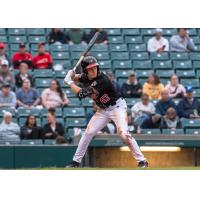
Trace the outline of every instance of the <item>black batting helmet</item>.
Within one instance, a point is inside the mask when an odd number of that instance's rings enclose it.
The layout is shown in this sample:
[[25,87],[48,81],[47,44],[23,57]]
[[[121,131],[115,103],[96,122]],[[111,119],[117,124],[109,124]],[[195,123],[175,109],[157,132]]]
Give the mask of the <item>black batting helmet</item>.
[[83,70],[83,72],[87,74],[87,69],[94,68],[92,67],[97,67],[98,73],[99,71],[99,65],[96,58],[92,56],[87,56],[82,60],[81,65],[81,66]]

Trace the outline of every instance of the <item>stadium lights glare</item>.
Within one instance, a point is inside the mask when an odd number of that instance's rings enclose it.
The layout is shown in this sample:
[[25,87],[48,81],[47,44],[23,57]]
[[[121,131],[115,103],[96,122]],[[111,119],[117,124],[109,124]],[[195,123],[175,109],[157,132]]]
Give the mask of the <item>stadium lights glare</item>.
[[[142,146],[140,147],[141,151],[146,152],[177,152],[181,151],[181,147],[171,146]],[[130,151],[128,147],[129,146],[122,146],[124,147],[120,147],[120,151]]]

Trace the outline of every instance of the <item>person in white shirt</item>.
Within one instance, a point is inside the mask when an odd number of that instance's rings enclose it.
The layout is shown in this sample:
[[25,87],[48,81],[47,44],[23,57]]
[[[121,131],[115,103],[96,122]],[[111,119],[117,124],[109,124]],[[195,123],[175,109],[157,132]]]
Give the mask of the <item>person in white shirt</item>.
[[169,51],[169,44],[168,40],[163,37],[162,38],[163,30],[161,29],[155,29],[155,36],[149,39],[148,43],[147,48],[149,52],[160,52]]
[[19,141],[20,139],[19,134],[20,136],[20,128],[17,123],[12,122],[12,114],[9,112],[5,112],[4,114],[2,123],[0,125],[0,138],[4,140],[11,141],[15,140]]
[[169,92],[169,96],[172,98],[181,98],[185,96],[186,96],[186,92],[185,87],[181,84],[179,82],[178,78],[175,74],[171,76],[170,81],[166,86],[165,89]]
[[132,116],[133,120],[133,124],[135,125],[138,133],[140,132],[140,127],[144,120],[155,113],[155,108],[153,104],[149,100],[149,96],[147,94],[143,93],[141,97],[141,102],[137,102],[131,109]]

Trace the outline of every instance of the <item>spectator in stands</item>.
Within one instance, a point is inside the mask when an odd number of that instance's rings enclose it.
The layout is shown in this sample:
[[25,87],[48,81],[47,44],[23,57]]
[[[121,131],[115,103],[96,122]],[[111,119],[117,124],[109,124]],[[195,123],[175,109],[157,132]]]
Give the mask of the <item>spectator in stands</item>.
[[55,79],[51,81],[50,87],[44,90],[41,95],[42,101],[43,106],[46,108],[53,108],[65,106],[69,104],[69,101],[66,95],[62,89],[59,82]]
[[23,88],[21,88],[16,92],[17,100],[17,105],[20,107],[28,108],[30,109],[38,106],[40,102],[40,95],[38,91],[34,88],[31,88],[31,84],[29,79],[25,79],[23,82],[22,87]]
[[150,99],[159,99],[161,98],[161,94],[164,89],[164,85],[160,82],[160,78],[155,74],[153,74],[148,77],[148,81],[143,85],[143,93],[144,93],[148,94]]
[[5,53],[6,47],[6,45],[4,43],[0,42],[0,65],[3,63],[1,63],[3,60],[7,60],[8,62],[9,67],[11,64],[10,58],[9,57],[7,53]]
[[37,124],[35,116],[32,114],[28,116],[25,123],[23,127],[21,127],[21,133],[20,135],[21,139],[42,139],[42,135],[43,131],[41,127],[39,126],[37,126]]
[[43,138],[46,139],[56,139],[58,135],[59,136],[64,136],[65,132],[65,130],[64,126],[60,123],[56,122],[55,108],[54,110],[54,108],[50,108],[48,111],[47,118],[48,123],[44,125],[43,130]]
[[56,139],[56,144],[59,145],[65,145],[69,143],[65,138],[66,137],[61,136],[57,136]]
[[84,30],[85,29],[75,28],[71,28],[73,29],[69,29],[66,34],[67,36],[67,40],[69,44],[69,45],[78,44],[86,44],[87,40],[87,36]]
[[108,37],[107,33],[104,29],[100,28],[95,28],[91,30],[88,36],[88,43],[90,41],[95,34],[96,32],[100,32],[100,36],[98,38],[96,42],[98,44],[108,44]]
[[[116,128],[114,124],[115,123],[110,122],[104,127],[103,128],[100,132],[103,133],[105,132],[111,134],[115,134],[116,132]],[[93,111],[89,113],[88,112],[86,116],[87,122],[88,124],[90,120],[94,114],[94,112],[95,114],[97,110],[100,109],[96,104],[97,103],[93,102]]]
[[29,79],[31,83],[31,86],[35,85],[33,84],[33,80],[32,76],[28,73],[28,67],[27,63],[23,62],[21,62],[19,66],[19,71],[15,76],[15,84],[18,88],[22,87],[23,82],[25,79]]
[[147,94],[143,93],[141,97],[141,102],[137,102],[136,104],[132,106],[131,110],[133,122],[134,125],[137,130],[138,133],[140,133],[140,127],[144,120],[150,117],[155,114],[155,109],[154,104],[149,101],[149,96]]
[[41,43],[39,44],[38,45],[38,53],[35,57],[34,55],[33,62],[33,68],[36,69],[45,69],[52,68],[52,64],[53,62],[52,57],[47,51],[46,53],[45,47],[45,43]]
[[181,128],[182,124],[181,126],[181,122],[179,118],[175,109],[171,107],[167,109],[166,113],[161,119],[160,128],[167,129],[172,129],[174,130],[178,128]]
[[4,83],[8,83],[10,84],[12,89],[16,88],[15,87],[15,80],[13,74],[10,70],[8,61],[7,60],[3,60],[1,63],[0,74],[0,88]]
[[15,53],[14,53],[12,61],[13,61],[14,70],[15,69],[19,69],[20,63],[22,62],[27,63],[28,67],[31,68],[32,68],[32,59],[33,59],[31,54],[28,51],[27,53],[26,46],[24,43],[20,43],[22,44],[19,44],[19,51]]
[[169,92],[169,96],[172,98],[181,98],[185,96],[186,94],[185,89],[183,85],[179,83],[178,77],[175,74],[171,76],[170,81],[166,86],[165,89]]
[[155,36],[149,39],[148,42],[148,46],[147,48],[149,52],[158,52],[158,53],[160,52],[169,51],[169,43],[167,39],[166,39],[162,36],[163,30],[161,29],[155,29]]
[[168,108],[172,108],[176,109],[176,106],[172,99],[169,96],[169,95],[168,91],[164,89],[161,93],[161,98],[157,103],[155,107],[156,108],[156,112],[153,116],[146,119],[144,121],[141,126],[143,128],[158,128],[159,126],[161,117],[165,115]]
[[133,72],[132,71],[129,75],[128,79],[126,83],[123,83],[123,84],[121,88],[121,93],[124,98],[134,98],[132,97],[139,98],[141,96],[142,92],[142,86],[137,80],[136,74]]
[[114,75],[111,71],[107,73],[108,77],[117,90],[117,91],[121,91],[120,85],[119,84],[116,80]]
[[200,102],[197,98],[193,97],[193,88],[191,86],[187,86],[189,87],[186,87],[186,96],[179,102],[177,107],[178,111],[179,118],[180,117],[193,119],[197,119],[200,118]]
[[1,88],[0,95],[0,108],[11,108],[15,109],[16,105],[16,96],[14,92],[10,91],[10,84],[8,83],[4,83]]
[[180,52],[186,52],[195,51],[196,49],[196,48],[192,40],[189,36],[187,32],[187,29],[185,28],[178,28],[178,34],[171,37],[170,41],[170,45],[171,51]]
[[5,112],[4,114],[2,123],[0,125],[0,138],[4,140],[11,141],[15,141],[21,139],[19,138],[20,132],[20,128],[17,123],[12,122],[12,114],[9,112]]
[[49,34],[48,39],[49,44],[56,44],[60,45],[61,44],[65,44],[66,42],[66,37],[64,33],[61,29],[62,28],[52,28],[52,30]]

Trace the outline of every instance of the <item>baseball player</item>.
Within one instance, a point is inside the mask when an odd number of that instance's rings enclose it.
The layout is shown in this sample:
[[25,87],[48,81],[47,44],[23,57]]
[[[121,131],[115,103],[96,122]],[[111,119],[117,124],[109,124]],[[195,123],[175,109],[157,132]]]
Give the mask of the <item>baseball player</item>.
[[[85,131],[82,136],[75,154],[73,158],[72,167],[80,167],[80,164],[85,154],[90,142],[95,135],[103,128],[104,128],[109,121],[113,120],[116,125],[118,134],[120,135],[123,140],[128,146],[131,151],[132,155],[138,162],[138,167],[148,167],[148,163],[145,158],[140,149],[135,139],[131,135],[128,131],[127,109],[127,105],[125,100],[121,97],[119,92],[115,88],[109,79],[104,73],[100,71],[99,65],[95,57],[90,56],[86,56],[81,63],[83,74],[75,74],[73,70],[69,70],[64,80],[65,83],[69,85],[73,92],[77,94],[80,98],[91,97],[95,102],[99,108],[93,116],[90,121]],[[83,88],[82,88],[75,84],[79,82],[83,84]]]

